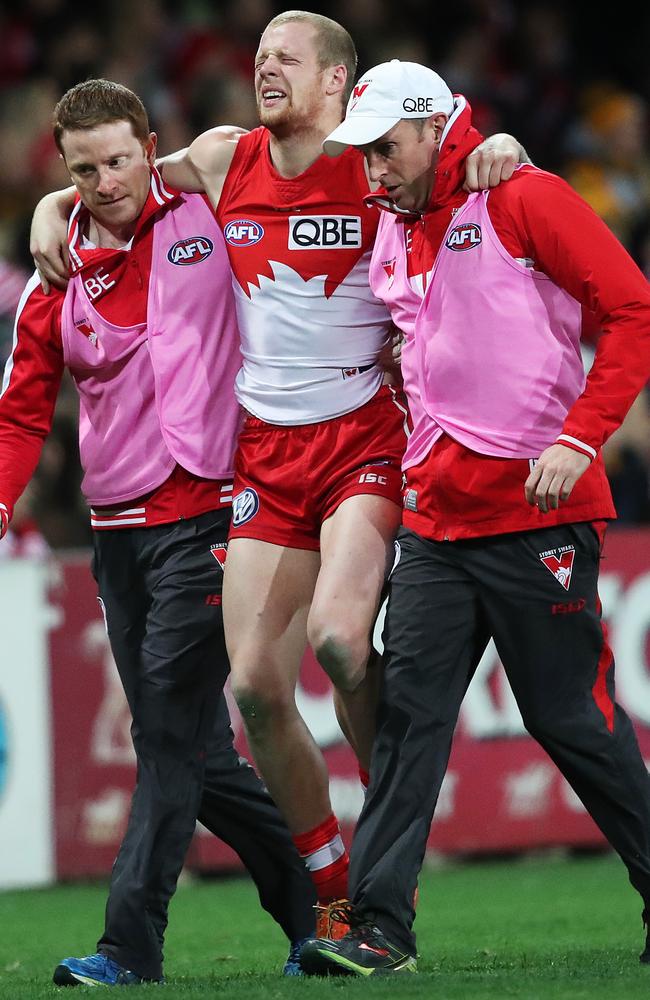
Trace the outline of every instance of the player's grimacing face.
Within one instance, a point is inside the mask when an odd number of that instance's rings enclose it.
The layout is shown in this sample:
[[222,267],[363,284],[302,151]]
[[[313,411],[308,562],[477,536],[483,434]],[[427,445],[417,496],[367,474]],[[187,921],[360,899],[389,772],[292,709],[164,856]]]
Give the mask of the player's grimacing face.
[[73,182],[83,202],[97,220],[113,231],[133,224],[143,209],[150,187],[150,168],[155,156],[156,138],[152,132],[146,145],[135,136],[130,122],[125,120],[105,123],[90,129],[73,129],[64,131],[61,140],[65,162]]
[[300,22],[291,22],[265,30],[262,36],[255,61],[255,90],[260,122],[271,130],[282,130],[305,123],[315,124],[313,119],[317,116],[321,100],[323,72],[319,64],[314,36],[314,30],[310,25]]

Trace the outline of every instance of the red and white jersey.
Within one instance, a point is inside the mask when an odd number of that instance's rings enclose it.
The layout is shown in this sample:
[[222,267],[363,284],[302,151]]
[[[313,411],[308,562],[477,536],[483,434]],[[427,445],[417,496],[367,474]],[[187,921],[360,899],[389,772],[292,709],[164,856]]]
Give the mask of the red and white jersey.
[[319,422],[347,413],[366,403],[381,385],[383,373],[376,359],[389,338],[390,318],[386,306],[373,295],[368,284],[368,267],[378,221],[377,209],[362,201],[368,185],[362,157],[352,149],[335,160],[322,155],[298,178],[281,178],[270,161],[269,132],[261,126],[240,138],[217,209],[232,266],[243,359],[236,385],[239,402],[254,416],[274,424],[295,425]]

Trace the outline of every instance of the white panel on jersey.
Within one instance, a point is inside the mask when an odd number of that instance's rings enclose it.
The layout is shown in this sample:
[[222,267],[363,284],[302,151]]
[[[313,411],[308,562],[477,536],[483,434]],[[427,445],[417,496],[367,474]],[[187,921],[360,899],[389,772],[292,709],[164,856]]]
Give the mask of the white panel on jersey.
[[242,346],[243,366],[237,378],[236,389],[239,402],[255,416],[275,424],[294,425],[322,421],[350,412],[367,402],[382,384],[382,372],[374,363],[390,335],[390,319],[385,305],[374,297],[368,286],[369,254],[365,254],[328,298],[325,293],[326,274],[306,279],[288,265],[275,261],[268,261],[274,277],[259,276],[259,287],[251,283],[246,294],[235,280],[234,285]]

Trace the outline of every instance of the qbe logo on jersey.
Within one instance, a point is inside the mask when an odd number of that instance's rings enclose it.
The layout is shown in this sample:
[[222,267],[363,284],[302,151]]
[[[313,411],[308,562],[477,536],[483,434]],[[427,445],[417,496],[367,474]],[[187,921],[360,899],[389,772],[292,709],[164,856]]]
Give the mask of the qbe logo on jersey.
[[196,236],[177,241],[170,249],[167,256],[169,261],[173,264],[184,266],[194,264],[202,261],[209,257],[213,251],[213,243],[208,237],[202,236]]
[[259,497],[256,491],[251,488],[247,488],[233,498],[232,505],[232,525],[235,527],[240,526],[248,522],[255,516],[259,509]]
[[482,241],[482,235],[480,225],[473,223],[464,223],[453,228],[446,239],[445,246],[449,249],[456,252],[469,250],[479,245]]
[[351,249],[360,248],[362,244],[361,218],[357,216],[337,216],[333,215],[319,216],[298,215],[289,217],[288,250]]
[[224,229],[224,237],[229,245],[237,247],[245,247],[257,244],[264,236],[264,228],[258,223],[252,220],[240,219],[229,222]]

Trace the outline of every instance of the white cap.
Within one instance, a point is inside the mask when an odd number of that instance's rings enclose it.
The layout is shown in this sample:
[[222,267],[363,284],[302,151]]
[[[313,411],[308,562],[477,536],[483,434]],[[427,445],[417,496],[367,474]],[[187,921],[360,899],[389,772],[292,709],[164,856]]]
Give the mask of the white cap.
[[420,64],[395,59],[372,68],[363,75],[356,84],[349,100],[344,121],[323,142],[324,152],[330,156],[338,156],[349,146],[361,146],[375,141],[391,129],[402,119],[423,119],[441,113],[451,116],[454,106],[453,95],[443,79],[432,70]]

